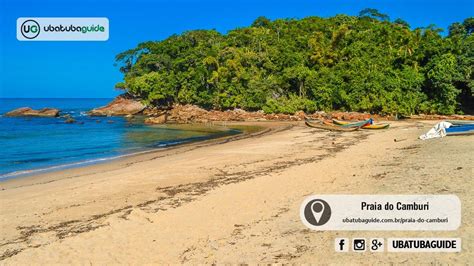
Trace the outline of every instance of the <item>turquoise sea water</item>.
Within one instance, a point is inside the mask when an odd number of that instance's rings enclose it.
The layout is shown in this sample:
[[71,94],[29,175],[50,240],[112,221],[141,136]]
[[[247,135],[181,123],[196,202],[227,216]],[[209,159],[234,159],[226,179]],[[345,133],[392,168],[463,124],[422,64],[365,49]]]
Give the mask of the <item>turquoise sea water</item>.
[[[85,114],[90,109],[107,104],[111,99],[0,99],[0,143],[0,180],[11,178],[27,174],[99,162],[119,157],[128,154],[142,152],[147,150],[239,133],[240,131],[236,129],[200,126],[151,126],[145,125],[140,117],[130,120],[120,117],[90,117]],[[70,114],[78,123],[66,124],[64,118],[16,118],[4,117],[3,114],[18,107],[29,107],[36,109],[47,107],[53,107],[61,110],[61,115]]]

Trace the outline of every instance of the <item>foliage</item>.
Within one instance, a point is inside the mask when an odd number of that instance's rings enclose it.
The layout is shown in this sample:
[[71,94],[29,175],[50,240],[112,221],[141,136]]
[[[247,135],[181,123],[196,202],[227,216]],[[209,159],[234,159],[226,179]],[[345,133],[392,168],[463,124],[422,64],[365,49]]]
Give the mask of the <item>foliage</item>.
[[400,19],[390,22],[388,16],[373,9],[361,10],[359,17],[340,15],[328,18],[312,17],[301,19],[278,19],[273,21],[261,16],[249,27],[235,29],[225,34],[212,30],[195,30],[172,36],[162,41],[141,43],[135,48],[119,54],[116,58],[125,81],[115,85],[153,105],[168,105],[174,103],[188,103],[215,109],[241,108],[247,110],[262,110],[266,112],[294,113],[299,110],[310,112],[317,110],[340,110],[407,115],[419,112],[449,114],[456,112],[472,112],[474,84],[473,78],[474,68],[474,18],[469,18],[461,23],[453,23],[449,28],[449,35],[444,37],[434,25],[411,30],[406,22]]

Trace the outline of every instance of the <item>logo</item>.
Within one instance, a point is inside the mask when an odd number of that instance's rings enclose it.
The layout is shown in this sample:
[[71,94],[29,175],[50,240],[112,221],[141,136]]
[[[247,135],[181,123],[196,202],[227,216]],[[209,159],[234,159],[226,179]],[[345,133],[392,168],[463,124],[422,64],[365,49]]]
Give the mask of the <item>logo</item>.
[[40,33],[40,27],[39,23],[34,20],[32,20],[31,19],[23,22],[21,26],[21,35],[27,39],[33,39],[37,37]]
[[388,252],[461,252],[462,248],[461,249],[462,239],[460,238],[388,238],[388,244],[387,248]]
[[335,251],[338,252],[348,252],[349,250],[349,239],[347,238],[335,238]]
[[300,211],[300,215],[306,225],[311,228],[314,226],[320,226],[326,224],[329,220],[331,216],[331,209],[329,205],[326,201],[316,198],[315,200],[314,198],[309,200],[305,200]]
[[18,41],[107,41],[109,38],[109,20],[104,17],[38,17],[19,17],[16,22],[16,36]]
[[370,251],[373,252],[383,252],[384,250],[384,239],[382,238],[374,238],[370,239]]
[[366,242],[364,238],[354,238],[353,241],[353,251],[360,252],[365,252],[366,248]]

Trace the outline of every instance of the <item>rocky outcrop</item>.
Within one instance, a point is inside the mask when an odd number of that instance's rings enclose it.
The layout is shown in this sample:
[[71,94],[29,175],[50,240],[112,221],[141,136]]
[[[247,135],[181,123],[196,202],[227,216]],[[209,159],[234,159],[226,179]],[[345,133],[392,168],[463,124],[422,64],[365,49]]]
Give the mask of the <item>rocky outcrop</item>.
[[180,123],[197,122],[206,122],[210,119],[209,111],[193,105],[180,105],[178,104],[173,106],[173,108],[169,111],[168,120]]
[[154,108],[148,108],[143,111],[143,115],[148,116],[144,121],[145,124],[163,124],[167,122],[168,120],[168,111],[170,110],[164,109],[160,109],[156,107],[152,107]]
[[[306,118],[327,120],[325,119],[356,120],[366,120],[372,117],[373,118],[379,120],[393,120],[397,118],[390,116],[386,116],[382,117],[377,115],[373,115],[368,113],[350,112],[339,112],[337,111],[329,113],[322,111],[316,112],[312,114],[307,114],[303,111],[299,111],[292,115],[288,114],[266,114],[262,111],[250,112],[240,109],[236,109],[224,111],[212,110],[206,110],[193,105],[182,105],[176,104],[170,109],[165,110],[157,108],[148,108],[142,112],[144,115],[149,116],[144,122],[148,124],[160,124],[168,122],[175,123],[205,123],[217,121],[302,121]],[[168,114],[166,116],[162,114]]]
[[144,121],[145,124],[163,124],[167,122],[167,115],[166,113],[159,116],[151,117],[146,118]]
[[[307,114],[303,111],[299,111],[294,114],[266,114],[262,111],[251,112],[240,109],[236,109],[223,111],[215,110],[207,110],[194,105],[186,105],[176,104],[171,107],[147,107],[138,100],[129,95],[121,95],[106,106],[94,109],[88,113],[92,116],[124,116],[129,119],[133,118],[133,115],[139,114],[147,117],[144,122],[147,124],[161,124],[169,122],[174,123],[205,123],[217,121],[301,121],[306,118],[315,119],[321,119],[325,120],[330,119],[346,120],[350,121],[365,120],[372,118],[378,120],[396,120],[400,118],[393,115],[385,115],[383,116],[375,114],[356,112],[347,112],[337,111],[329,112],[319,111],[311,114]],[[445,119],[474,120],[473,116],[465,115],[467,116],[455,115],[450,116],[430,115],[416,115],[409,118],[418,119]]]
[[6,117],[58,117],[60,112],[60,110],[53,108],[44,108],[39,110],[35,110],[29,107],[23,107],[11,111],[5,114]]
[[411,119],[430,120],[468,120],[472,121],[474,120],[474,116],[472,115],[432,115],[420,114],[418,115],[414,115],[410,116]]
[[250,112],[240,109],[236,109],[224,111],[212,110],[209,111],[193,105],[181,105],[177,104],[168,110],[150,109],[144,110],[143,115],[151,116],[144,121],[148,124],[159,124],[167,122],[178,123],[204,123],[216,121],[265,121],[269,120],[278,121],[299,121],[303,120],[305,116],[304,112],[299,112],[295,115],[281,114],[266,114],[262,111]]
[[96,108],[90,111],[89,110],[89,115],[94,116],[121,116],[134,115],[141,112],[145,109],[145,105],[138,100],[137,100],[122,96],[119,96],[107,105],[103,107]]
[[[387,115],[383,116],[375,114],[356,112],[345,112],[337,111],[329,112],[319,111],[311,114],[307,114],[303,111],[299,111],[292,115],[288,114],[266,114],[262,111],[250,112],[240,109],[236,109],[224,111],[212,110],[206,110],[193,105],[182,105],[176,104],[170,109],[165,110],[157,108],[149,108],[143,111],[144,116],[145,115],[150,117],[144,120],[146,124],[160,124],[168,122],[175,123],[205,123],[217,121],[302,121],[306,118],[312,119],[327,120],[334,119],[350,121],[360,121],[372,118],[376,120],[395,120],[400,119],[395,115]],[[464,115],[453,115],[449,116],[431,115],[420,115],[409,117],[415,119],[441,119],[464,120],[474,120],[474,116]]]

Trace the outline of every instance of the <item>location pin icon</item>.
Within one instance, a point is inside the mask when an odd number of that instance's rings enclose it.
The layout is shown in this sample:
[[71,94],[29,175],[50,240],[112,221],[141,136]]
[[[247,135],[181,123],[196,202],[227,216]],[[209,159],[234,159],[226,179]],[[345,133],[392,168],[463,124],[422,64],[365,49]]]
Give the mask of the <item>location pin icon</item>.
[[317,223],[319,224],[320,218],[321,220],[322,215],[324,212],[324,208],[325,208],[323,203],[319,201],[316,201],[311,204],[311,210],[314,217]]

